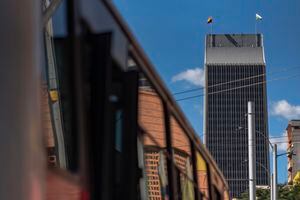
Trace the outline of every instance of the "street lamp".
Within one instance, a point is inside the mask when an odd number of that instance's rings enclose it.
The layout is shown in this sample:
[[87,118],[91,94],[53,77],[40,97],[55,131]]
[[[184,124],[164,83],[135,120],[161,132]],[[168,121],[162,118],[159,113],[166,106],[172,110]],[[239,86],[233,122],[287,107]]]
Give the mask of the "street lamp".
[[[273,145],[269,139],[269,138],[265,136],[265,134],[259,131],[255,130],[256,133],[260,134],[260,136],[262,136],[269,144],[272,149],[273,149]],[[243,130],[247,130],[248,129],[242,126],[238,126],[236,130],[239,131]]]
[[[270,173],[269,169],[266,168],[268,167],[266,167],[261,163],[257,161],[256,160],[256,164],[260,165],[266,172],[270,178]],[[243,161],[243,163],[248,162],[247,158],[246,160]]]
[[[268,173],[269,178],[271,183],[270,182],[271,194],[271,200],[277,200],[277,146],[275,143],[273,147],[273,145],[269,139],[269,138],[265,136],[262,132],[255,130],[254,131],[264,138],[269,144],[272,150],[273,154],[273,165],[274,177],[269,174],[271,173]],[[243,130],[247,130],[248,129],[242,126],[238,126],[236,130],[239,131]]]
[[[293,144],[287,153],[284,153],[277,155],[277,145],[276,143],[272,144],[270,140],[262,132],[255,130],[255,132],[261,135],[269,144],[272,150],[273,154],[273,174],[271,177],[269,172],[268,174],[271,180],[271,200],[277,200],[278,193],[277,192],[277,184],[278,180],[277,169],[277,158],[284,155],[297,155],[294,153]],[[237,128],[237,131],[246,130],[248,129],[239,125]],[[262,165],[261,165],[262,167],[264,166]],[[264,167],[265,169],[267,168],[265,167]],[[272,197],[273,195],[273,199]]]

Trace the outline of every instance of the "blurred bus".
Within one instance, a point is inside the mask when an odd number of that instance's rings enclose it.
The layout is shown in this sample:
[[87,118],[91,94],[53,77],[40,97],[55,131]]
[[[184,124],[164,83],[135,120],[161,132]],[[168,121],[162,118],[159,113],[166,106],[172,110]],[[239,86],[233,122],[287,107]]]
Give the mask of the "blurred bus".
[[176,199],[209,199],[214,200],[229,199],[228,185],[213,159],[200,140],[125,23],[110,1],[90,0],[67,1],[63,0],[51,0],[18,2],[13,0],[2,2],[0,7],[2,31],[1,36],[2,43],[1,52],[1,125],[3,137],[1,141],[1,152],[2,158],[0,199],[47,199],[51,200],[128,199]]

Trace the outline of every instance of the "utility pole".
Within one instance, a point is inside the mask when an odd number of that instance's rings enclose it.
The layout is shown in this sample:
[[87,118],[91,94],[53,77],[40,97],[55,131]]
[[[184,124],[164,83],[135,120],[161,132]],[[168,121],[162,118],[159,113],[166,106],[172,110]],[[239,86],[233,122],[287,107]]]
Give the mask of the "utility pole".
[[274,144],[273,149],[273,172],[274,170],[273,178],[273,199],[276,200],[277,200],[278,195],[277,188],[277,144]]
[[271,177],[270,184],[270,199],[273,200],[274,200],[273,195],[273,172],[270,177]]
[[[274,177],[274,173],[270,174],[272,173],[269,173],[270,183],[270,194],[271,200],[274,200],[273,193],[274,195],[273,189],[274,185],[273,183]],[[260,134],[260,136],[264,138],[269,144],[272,150],[273,153],[273,146],[271,142],[268,137],[265,136],[264,133],[263,133],[259,131],[255,130],[256,133]],[[241,130],[245,128],[241,126],[240,125],[237,129],[237,130]],[[282,155],[278,155],[276,157],[283,155],[285,154],[280,154]],[[275,153],[277,154],[277,152]],[[249,160],[248,161],[249,163]],[[273,170],[274,172],[274,169]]]
[[255,126],[254,121],[255,123],[254,112],[254,102],[249,101],[248,104],[248,146],[249,166],[249,200],[255,200],[256,198],[256,147],[255,130]]

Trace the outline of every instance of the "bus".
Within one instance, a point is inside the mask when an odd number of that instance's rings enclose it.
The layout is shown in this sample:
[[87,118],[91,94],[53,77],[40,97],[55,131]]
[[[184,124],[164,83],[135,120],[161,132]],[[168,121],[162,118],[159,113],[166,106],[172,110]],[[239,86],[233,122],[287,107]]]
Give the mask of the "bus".
[[210,200],[229,199],[229,189],[226,181],[213,158],[202,143],[141,47],[111,1],[105,0],[33,0],[21,2],[4,0],[0,5],[1,21],[1,80],[1,116],[0,124],[2,132],[1,149],[2,162],[1,169],[1,186],[0,199],[20,199],[75,200],[148,199],[177,200],[181,199]]

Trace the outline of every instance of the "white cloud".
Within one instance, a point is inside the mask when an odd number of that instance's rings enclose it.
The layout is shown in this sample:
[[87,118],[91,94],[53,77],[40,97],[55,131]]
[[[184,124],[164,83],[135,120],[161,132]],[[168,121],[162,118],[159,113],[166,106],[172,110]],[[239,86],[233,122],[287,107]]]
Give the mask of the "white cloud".
[[200,68],[196,68],[194,69],[187,69],[187,70],[180,73],[172,77],[172,82],[182,81],[186,81],[194,85],[199,86],[204,86],[204,82],[205,77],[204,70]]
[[[277,147],[278,151],[286,151],[287,149],[287,143],[288,145],[287,141],[288,141],[286,130],[283,134],[281,134],[282,137],[275,136],[271,136],[270,141],[272,144],[277,143]],[[275,138],[272,138],[273,137]]]
[[291,119],[295,119],[300,118],[300,105],[292,105],[285,100],[281,100],[277,102],[276,102],[272,105],[271,114],[277,116],[279,116],[285,118],[289,120]]

